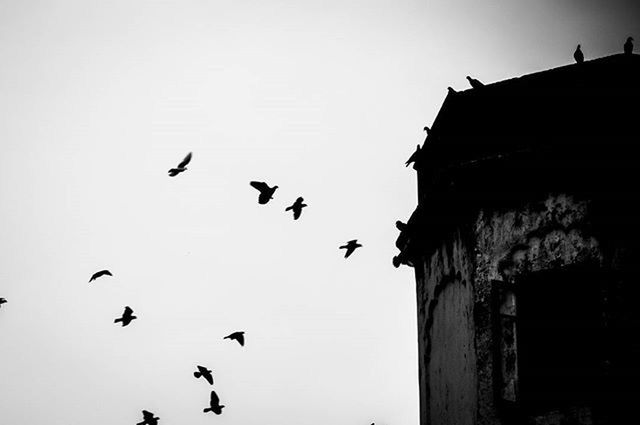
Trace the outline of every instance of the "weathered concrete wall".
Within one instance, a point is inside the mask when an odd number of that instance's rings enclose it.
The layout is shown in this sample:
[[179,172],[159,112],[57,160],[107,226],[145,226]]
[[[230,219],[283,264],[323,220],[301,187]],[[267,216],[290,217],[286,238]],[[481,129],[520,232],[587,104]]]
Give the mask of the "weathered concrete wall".
[[420,387],[421,423],[433,425],[472,425],[476,424],[477,395],[476,362],[474,344],[472,265],[468,245],[459,232],[416,266],[420,369]]
[[[492,281],[501,281],[508,285],[524,275],[533,272],[587,264],[599,265],[603,262],[600,246],[592,232],[589,201],[581,200],[566,194],[549,194],[546,198],[532,201],[516,209],[507,211],[481,211],[475,223],[475,266],[474,273],[475,303],[474,307],[478,376],[478,425],[503,424],[495,398],[495,379],[494,351],[495,343],[492,326],[496,312],[492,310],[491,297]],[[558,412],[549,415],[547,419],[541,418],[535,419],[535,424],[558,423]]]

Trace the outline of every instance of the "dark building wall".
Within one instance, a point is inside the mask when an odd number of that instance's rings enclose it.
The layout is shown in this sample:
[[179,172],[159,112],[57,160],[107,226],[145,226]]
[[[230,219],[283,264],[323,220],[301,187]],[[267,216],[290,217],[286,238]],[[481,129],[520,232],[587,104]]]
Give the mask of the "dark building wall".
[[418,308],[421,424],[544,425],[617,425],[637,423],[635,411],[640,402],[640,307],[640,286],[638,269],[640,226],[637,117],[640,94],[640,55],[617,55],[524,76],[447,96],[417,161],[419,204],[396,243],[400,251],[393,263],[415,266]]
[[[549,194],[522,205],[496,211],[480,211],[475,224],[475,285],[476,347],[478,354],[479,386],[479,424],[496,424],[509,423],[508,408],[500,405],[504,397],[508,402],[516,402],[520,383],[518,377],[522,372],[517,370],[505,371],[504,366],[510,354],[515,355],[516,364],[523,360],[517,357],[517,347],[513,354],[499,342],[504,330],[500,328],[500,308],[495,302],[496,286],[521,292],[540,291],[540,300],[536,306],[544,316],[546,300],[552,300],[561,289],[542,285],[538,288],[515,288],[523,279],[534,274],[546,271],[579,270],[558,285],[574,283],[581,270],[597,270],[602,267],[603,257],[598,241],[593,234],[588,200],[580,199],[568,194]],[[537,418],[535,424],[557,424],[559,420],[571,420],[555,409],[551,409],[544,413],[525,415]],[[569,416],[579,414],[583,416],[591,414],[580,406],[567,406]],[[571,287],[567,290],[576,290],[570,302],[579,303],[586,288]],[[515,321],[519,321],[518,312],[521,297],[518,293],[515,298]],[[550,352],[561,349],[545,341],[546,349]],[[550,390],[558,382],[548,382]],[[585,286],[593,283],[584,280]]]
[[429,423],[436,425],[472,425],[476,423],[477,398],[477,377],[474,341],[472,270],[473,264],[468,245],[459,232],[441,245],[416,268],[417,282],[420,359],[421,416],[429,419]]

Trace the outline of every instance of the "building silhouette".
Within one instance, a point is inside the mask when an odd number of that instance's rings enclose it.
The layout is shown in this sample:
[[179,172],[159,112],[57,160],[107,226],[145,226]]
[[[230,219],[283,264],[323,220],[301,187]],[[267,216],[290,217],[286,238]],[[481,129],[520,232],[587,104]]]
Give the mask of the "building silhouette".
[[640,424],[640,216],[638,148],[640,144],[640,56],[620,54],[552,69],[447,95],[414,167],[418,176],[418,205],[396,243],[400,251],[393,264],[411,265],[415,269],[419,337],[420,405],[421,425],[530,424],[543,425]]

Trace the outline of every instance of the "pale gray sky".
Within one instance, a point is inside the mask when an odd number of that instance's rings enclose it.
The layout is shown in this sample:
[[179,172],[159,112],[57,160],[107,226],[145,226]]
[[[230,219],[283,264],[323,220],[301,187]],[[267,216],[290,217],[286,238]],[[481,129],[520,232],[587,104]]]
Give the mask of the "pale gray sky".
[[[627,35],[640,36],[640,7],[632,1],[399,1],[395,0],[327,1],[0,1],[0,295],[9,301],[0,308],[0,422],[4,425],[135,424],[144,408],[161,416],[160,424],[293,425],[418,424],[418,394],[415,290],[412,268],[393,269],[395,219],[406,220],[416,205],[415,172],[403,165],[436,115],[449,86],[466,89],[466,74],[490,82],[570,63],[576,43],[581,43],[587,59],[620,52]],[[191,375],[199,363],[213,370],[216,390],[226,408],[221,416],[205,415],[210,387]],[[270,204],[260,206],[249,180],[261,180],[280,186]],[[187,172],[171,179],[165,174],[191,150],[194,156]],[[284,209],[300,195],[309,206],[297,222]],[[365,246],[345,261],[338,246],[355,237]],[[125,329],[113,324],[128,304],[139,318]],[[246,347],[221,339],[234,330],[246,330]],[[88,285],[90,274],[105,267],[115,274]]]

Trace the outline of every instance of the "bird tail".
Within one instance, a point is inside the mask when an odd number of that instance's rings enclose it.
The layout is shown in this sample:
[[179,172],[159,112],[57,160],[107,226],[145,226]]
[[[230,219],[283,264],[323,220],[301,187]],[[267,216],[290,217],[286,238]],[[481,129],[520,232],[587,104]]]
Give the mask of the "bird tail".
[[203,375],[199,372],[194,372],[194,376],[197,378],[201,377]]

